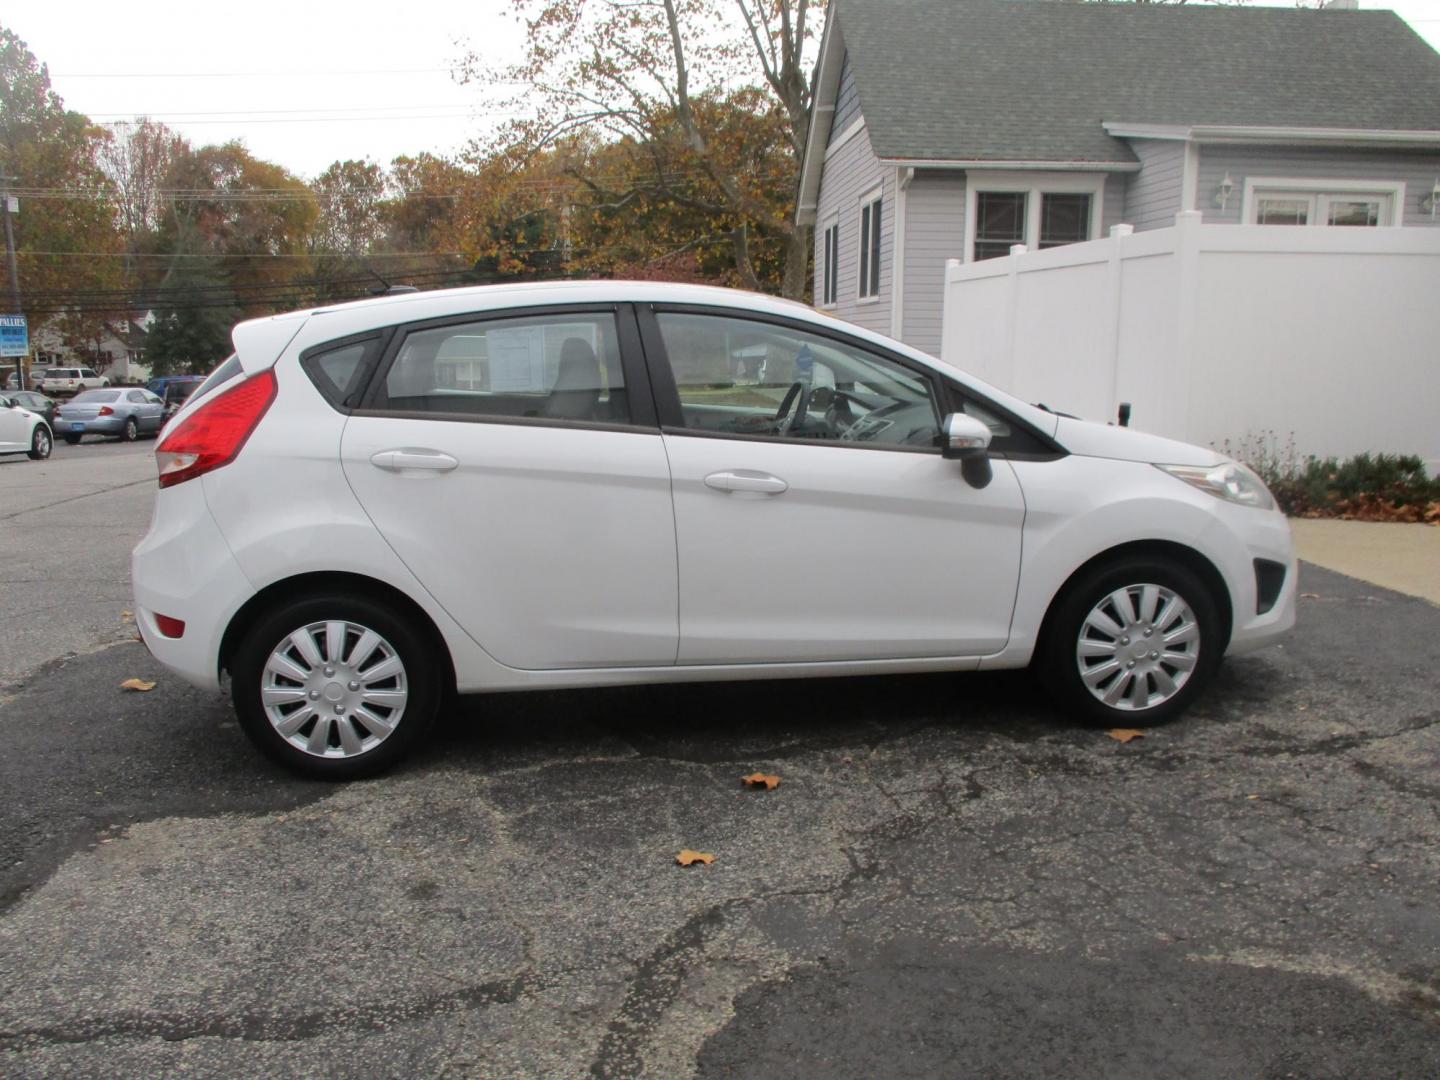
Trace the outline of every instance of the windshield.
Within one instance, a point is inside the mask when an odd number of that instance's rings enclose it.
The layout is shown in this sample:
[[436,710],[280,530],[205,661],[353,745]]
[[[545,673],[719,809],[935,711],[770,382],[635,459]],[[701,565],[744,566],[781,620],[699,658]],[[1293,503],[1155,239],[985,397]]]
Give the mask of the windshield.
[[95,403],[113,402],[119,399],[119,392],[112,390],[89,390],[79,394],[73,399],[75,403],[97,402]]

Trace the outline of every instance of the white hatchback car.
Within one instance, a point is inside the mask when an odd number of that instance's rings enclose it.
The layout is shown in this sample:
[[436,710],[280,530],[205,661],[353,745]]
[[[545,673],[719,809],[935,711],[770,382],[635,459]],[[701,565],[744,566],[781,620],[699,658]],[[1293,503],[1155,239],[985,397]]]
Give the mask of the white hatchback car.
[[240,323],[233,335],[236,352],[192,397],[157,445],[160,489],[151,528],[132,557],[137,621],[153,655],[192,684],[215,689],[227,672],[239,720],[262,751],[309,774],[350,778],[383,769],[416,744],[449,693],[653,682],[1035,667],[1070,713],[1128,726],[1170,718],[1194,699],[1226,653],[1254,649],[1294,625],[1296,573],[1289,527],[1251,471],[1211,450],[1058,415],[1018,400],[903,345],[787,301],[727,290],[653,283],[593,282],[474,288],[388,297]]

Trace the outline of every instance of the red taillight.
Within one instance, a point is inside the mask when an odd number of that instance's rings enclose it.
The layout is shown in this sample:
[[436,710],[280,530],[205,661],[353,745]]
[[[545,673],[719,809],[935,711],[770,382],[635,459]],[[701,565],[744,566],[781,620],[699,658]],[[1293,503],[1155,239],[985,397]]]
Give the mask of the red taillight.
[[156,613],[153,617],[159,632],[167,638],[178,639],[182,637],[185,629],[185,621]]
[[188,416],[165,437],[156,449],[160,488],[168,487],[196,477],[225,465],[234,460],[276,396],[277,384],[273,371],[267,369],[220,394]]
[[114,410],[109,406],[103,406],[98,410],[97,416],[108,416],[114,414]]

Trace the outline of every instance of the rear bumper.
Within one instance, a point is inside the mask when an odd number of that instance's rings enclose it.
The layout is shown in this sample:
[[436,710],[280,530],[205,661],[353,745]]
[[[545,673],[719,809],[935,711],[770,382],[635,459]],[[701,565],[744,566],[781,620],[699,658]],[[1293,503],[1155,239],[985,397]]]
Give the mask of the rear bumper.
[[[238,610],[255,592],[240,568],[209,511],[201,484],[193,482],[158,491],[150,530],[132,553],[132,577],[137,625],[148,649],[162,664],[190,684],[213,691],[219,687],[219,653],[224,631]],[[183,636],[172,639],[161,634],[155,620],[156,613],[184,621]]]
[[84,420],[70,420],[57,417],[53,425],[56,435],[74,434],[77,426],[80,434],[102,434],[119,435],[123,430],[126,418],[119,416],[109,416]]

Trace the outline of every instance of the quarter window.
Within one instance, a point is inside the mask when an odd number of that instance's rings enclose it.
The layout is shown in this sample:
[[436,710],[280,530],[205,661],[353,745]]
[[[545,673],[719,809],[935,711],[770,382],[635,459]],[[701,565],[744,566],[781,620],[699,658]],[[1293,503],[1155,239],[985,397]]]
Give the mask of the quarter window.
[[767,438],[793,438],[889,448],[934,448],[939,432],[939,415],[930,379],[882,356],[838,340],[784,326],[728,316],[660,313],[656,318],[676,384],[684,427],[693,431]]
[[395,411],[490,417],[526,418],[627,424],[631,418],[621,368],[615,320],[610,313],[575,313],[479,321],[411,332],[404,339],[385,378],[380,408]]

